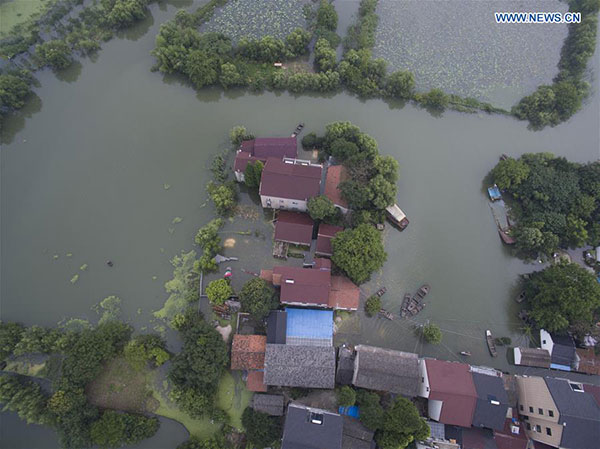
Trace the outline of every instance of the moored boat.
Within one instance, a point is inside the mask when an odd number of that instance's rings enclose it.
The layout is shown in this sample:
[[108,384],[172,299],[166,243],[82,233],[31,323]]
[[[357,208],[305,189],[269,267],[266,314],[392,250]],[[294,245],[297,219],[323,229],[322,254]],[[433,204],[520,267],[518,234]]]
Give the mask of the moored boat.
[[381,309],[380,312],[384,317],[390,320],[393,320],[394,318],[394,317],[392,313],[384,309]]
[[495,344],[490,330],[486,330],[485,334],[486,336],[486,340],[490,353],[493,357],[497,357],[497,352]]
[[405,213],[401,210],[397,204],[395,204],[386,208],[386,211],[388,215],[389,220],[400,229],[400,231],[404,230],[408,225],[409,221]]
[[462,351],[459,353],[463,356],[467,356],[467,357],[471,356],[471,352],[467,351]]
[[416,295],[420,297],[419,298],[423,299],[429,292],[430,290],[430,286],[427,284],[423,284],[417,291]]
[[383,296],[386,292],[387,291],[386,287],[382,287],[374,294],[378,297],[379,297]]

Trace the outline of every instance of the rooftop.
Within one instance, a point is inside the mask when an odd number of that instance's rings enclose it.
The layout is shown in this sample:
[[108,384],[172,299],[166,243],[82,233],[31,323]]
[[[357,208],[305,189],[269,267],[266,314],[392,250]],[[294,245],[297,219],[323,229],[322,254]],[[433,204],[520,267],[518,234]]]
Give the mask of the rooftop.
[[284,398],[282,395],[254,394],[252,401],[252,408],[257,411],[261,412],[266,413],[273,416],[282,416],[284,411]]
[[321,223],[318,230],[317,240],[316,247],[316,253],[319,254],[328,256],[332,256],[332,248],[331,241],[334,236],[339,232],[343,231],[344,227],[337,226]]
[[312,388],[322,388],[333,389],[335,384],[335,348],[320,346],[303,346],[272,344],[267,344],[265,360],[265,383],[269,385]]
[[342,417],[340,415],[323,410],[311,408],[298,404],[292,403],[288,407],[283,434],[282,444],[281,449],[342,449],[342,435],[344,424]]
[[343,416],[343,426],[342,449],[370,449],[372,446],[374,432],[367,428],[356,419],[348,416]]
[[518,365],[535,367],[550,368],[550,364],[551,360],[549,352],[545,349],[537,348],[532,348],[514,347],[515,360],[515,364]]
[[469,366],[461,363],[443,361],[432,359],[426,359],[425,362],[430,388],[429,399],[443,402],[439,421],[448,424],[466,427],[470,427],[472,422],[477,399],[477,394]]
[[336,375],[336,383],[343,385],[351,385],[354,372],[354,361],[355,357],[353,353],[349,348],[345,347],[340,347],[338,351],[338,361]]
[[502,378],[498,376],[492,376],[473,372],[472,375],[478,398],[473,418],[472,425],[476,427],[484,427],[492,429],[501,430],[504,428],[505,420],[508,408],[508,396],[504,388],[504,384]]
[[323,310],[292,308],[287,308],[286,341],[287,345],[314,346],[332,346],[333,342],[333,312],[328,310]]
[[358,387],[374,390],[390,392],[412,397],[417,395],[420,379],[417,354],[363,345],[357,345],[356,350],[355,367],[354,371],[353,384]]
[[595,375],[600,375],[600,357],[596,355],[593,348],[577,348],[576,353],[579,358],[578,366],[577,371],[588,374]]
[[297,267],[281,266],[273,268],[273,285],[281,285],[280,300],[283,303],[292,303],[309,304],[323,306],[328,306],[329,302],[329,294],[331,283],[331,272],[327,270],[311,269]]
[[342,198],[341,191],[339,188],[339,184],[348,178],[347,170],[341,165],[336,165],[334,166],[329,166],[327,170],[325,190],[324,193],[335,205],[345,208],[349,208],[347,202]]
[[[494,431],[494,439],[498,449],[526,449],[528,445],[528,439],[521,424],[517,422],[514,422],[510,419],[505,419],[504,428],[501,430]],[[515,411],[513,416],[517,416]]]
[[233,338],[231,356],[231,370],[245,370],[262,369],[264,366],[264,362],[266,343],[266,337],[259,335],[247,335],[235,334]]
[[331,276],[331,287],[329,295],[329,307],[339,309],[354,310],[358,309],[360,302],[360,289],[348,277],[341,275]]
[[286,343],[287,312],[279,310],[274,310],[269,313],[267,324],[267,343],[282,344]]
[[272,158],[268,158],[262,173],[260,187],[259,191],[260,195],[287,199],[306,200],[319,195],[320,189],[322,167],[320,166],[298,164],[288,161]]
[[260,371],[256,370],[257,371],[249,371],[247,376],[246,387],[249,391],[258,392],[267,392],[267,386],[264,381],[264,377],[265,373],[261,369]]
[[244,172],[248,163],[260,160],[264,163],[268,157],[272,157],[282,159],[285,157],[293,158],[297,158],[297,143],[295,137],[287,137],[283,138],[274,137],[270,138],[259,138],[242,142],[239,150],[236,155],[234,165],[234,171]]
[[276,224],[274,240],[311,246],[314,222],[308,214],[296,212],[284,211],[279,211]]

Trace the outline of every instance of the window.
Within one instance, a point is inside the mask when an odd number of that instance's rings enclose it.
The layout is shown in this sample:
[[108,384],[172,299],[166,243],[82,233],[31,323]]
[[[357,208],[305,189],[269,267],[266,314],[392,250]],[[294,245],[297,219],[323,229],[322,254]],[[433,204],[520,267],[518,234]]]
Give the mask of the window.
[[551,418],[552,416],[553,418],[554,414],[553,410],[548,410],[548,414]]
[[538,413],[541,415],[543,415],[543,409],[542,408],[538,408]]
[[531,425],[528,421],[528,423],[526,423],[526,426],[527,430],[531,430]]
[[552,433],[550,428],[548,427],[546,427],[546,433],[548,436],[552,436]]
[[424,383],[424,377],[421,377],[421,382]]
[[574,392],[584,392],[582,384],[574,383],[569,383],[569,384],[571,388]]
[[520,410],[523,411],[524,411],[524,408],[522,404],[520,404]]
[[541,433],[541,426],[539,425],[535,425],[535,431],[539,433]]
[[532,413],[534,413],[534,409],[531,405],[529,408],[529,412]]

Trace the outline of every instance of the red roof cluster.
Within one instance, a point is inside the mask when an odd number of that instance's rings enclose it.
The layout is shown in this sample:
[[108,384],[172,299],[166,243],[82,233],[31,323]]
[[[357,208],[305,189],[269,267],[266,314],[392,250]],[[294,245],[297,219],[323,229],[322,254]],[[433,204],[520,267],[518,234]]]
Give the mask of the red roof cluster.
[[465,427],[471,427],[477,399],[477,392],[473,380],[469,365],[461,363],[451,362],[432,359],[425,360],[430,391],[429,400],[443,401],[439,422],[447,424]]
[[264,371],[249,371],[246,382],[246,387],[249,391],[258,392],[267,392],[267,386],[264,382]]
[[326,224],[322,223],[319,227],[318,232],[316,247],[316,253],[321,255],[330,256],[332,255],[332,250],[331,239],[339,232],[343,231],[343,227]]
[[274,240],[311,246],[314,222],[308,214],[288,211],[280,211],[278,214],[275,230]]
[[287,137],[283,138],[258,138],[251,140],[243,141],[236,156],[234,164],[234,171],[244,172],[248,162],[253,162],[259,160],[264,163],[269,157],[273,157],[281,159],[285,157],[293,158],[297,158],[297,142],[295,137]]
[[342,198],[341,191],[339,188],[339,184],[348,178],[347,170],[345,169],[343,165],[337,165],[328,167],[324,194],[337,206],[340,206],[344,208],[348,208],[347,202]]
[[329,307],[333,308],[351,310],[358,310],[360,299],[360,289],[351,280],[344,276],[331,276],[331,288],[329,296]]
[[330,270],[311,269],[297,267],[279,266],[273,269],[273,284],[281,286],[280,299],[281,303],[297,303],[310,304],[327,307],[329,303],[329,294],[331,283],[331,274]]
[[319,166],[296,163],[273,158],[268,158],[262,173],[259,193],[262,195],[289,199],[306,200],[319,195],[321,179],[322,167]]
[[231,356],[231,370],[250,370],[263,369],[266,349],[266,336],[256,335],[245,335],[235,334],[233,338]]

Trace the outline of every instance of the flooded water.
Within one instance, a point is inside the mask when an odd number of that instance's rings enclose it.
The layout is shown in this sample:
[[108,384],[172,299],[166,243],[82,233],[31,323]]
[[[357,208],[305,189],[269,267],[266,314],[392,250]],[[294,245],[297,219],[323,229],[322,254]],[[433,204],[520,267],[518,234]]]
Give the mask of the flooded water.
[[[94,61],[86,60],[58,78],[51,72],[41,73],[37,97],[22,116],[9,121],[4,129],[1,156],[1,319],[50,326],[69,316],[97,320],[91,306],[110,294],[123,299],[124,316],[138,328],[151,327],[151,312],[161,307],[166,298],[162,284],[171,276],[170,258],[182,250],[191,250],[195,231],[213,217],[204,186],[211,177],[208,167],[214,154],[227,146],[228,129],[240,123],[259,136],[289,135],[299,121],[306,122],[306,132],[322,132],[326,123],[348,119],[378,140],[381,152],[395,157],[401,163],[398,202],[412,222],[403,234],[387,226],[385,233],[388,262],[362,289],[366,295],[385,285],[384,307],[397,314],[404,293],[427,281],[432,287],[425,310],[415,319],[419,324],[431,319],[444,330],[443,344],[437,347],[418,342],[410,322],[363,317],[362,312],[342,324],[335,343],[366,343],[455,360],[460,350],[471,350],[471,362],[513,371],[501,347],[498,359],[489,357],[482,333],[490,328],[495,336],[509,336],[517,343],[521,334],[513,295],[518,274],[535,268],[512,257],[499,240],[481,182],[502,153],[517,156],[525,152],[550,151],[580,162],[599,159],[599,124],[598,79],[593,80],[594,95],[570,122],[539,132],[529,131],[524,123],[505,117],[446,112],[438,118],[413,105],[388,104],[380,100],[362,101],[343,93],[329,98],[268,93],[262,95],[206,89],[199,94],[178,79],[149,72],[154,60],[149,56],[159,24],[175,13],[174,6],[151,6],[153,17],[122,38],[107,43]],[[250,277],[239,269],[254,271],[275,265],[275,260],[259,256],[270,250],[270,225],[261,213],[252,218],[227,225],[225,237],[236,238],[236,245],[225,253],[241,259],[232,263],[236,287]],[[1,440],[10,447],[47,448],[58,446],[49,430],[24,424],[11,414],[3,414],[0,424]],[[183,427],[165,420],[159,434],[139,447],[173,448],[186,437]],[[74,285],[70,281],[76,272],[80,277]],[[182,217],[182,223],[173,224],[174,217]],[[115,265],[110,269],[105,263],[109,258]]]

